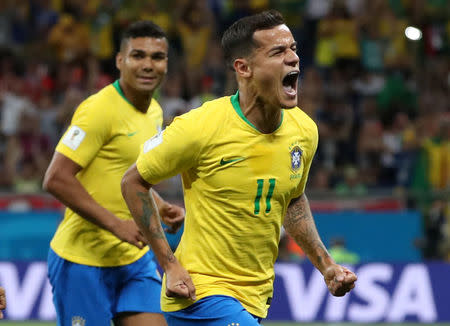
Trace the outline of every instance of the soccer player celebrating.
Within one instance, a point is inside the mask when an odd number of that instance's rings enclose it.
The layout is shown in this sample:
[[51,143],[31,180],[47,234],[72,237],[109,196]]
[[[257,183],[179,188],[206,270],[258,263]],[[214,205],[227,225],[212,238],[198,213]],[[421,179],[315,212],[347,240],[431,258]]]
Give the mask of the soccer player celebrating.
[[[146,241],[132,217],[121,194],[120,183],[125,171],[135,162],[144,141],[161,130],[163,120],[161,107],[152,96],[167,72],[168,52],[167,37],[160,27],[149,21],[141,21],[130,25],[123,35],[119,52],[116,57],[116,65],[120,72],[120,79],[91,96],[78,107],[68,129],[59,142],[44,179],[44,188],[64,203],[67,207],[65,215],[52,240],[48,260],[49,278],[52,286],[58,325],[86,325],[109,326],[112,319],[117,326],[166,325],[160,306],[161,280],[157,271],[153,253],[149,252]],[[166,224],[176,228],[184,218],[184,210],[165,201],[154,192],[158,212]]]
[[[235,95],[214,100],[176,119],[168,128],[145,143],[136,163],[127,172],[122,181],[122,193],[133,216],[151,245],[165,273],[163,281],[162,308],[169,325],[179,326],[218,325],[256,325],[266,316],[273,294],[274,267],[282,225],[303,249],[308,257],[323,275],[327,286],[332,295],[341,296],[355,287],[356,275],[333,261],[318,235],[305,192],[307,177],[318,142],[318,132],[315,123],[297,107],[297,81],[299,73],[299,59],[296,53],[297,45],[290,31],[277,11],[268,11],[237,20],[223,35],[222,42],[227,63],[234,69],[239,88]],[[159,213],[154,201],[146,196],[149,188],[160,180],[182,172],[186,211],[185,229],[175,255],[170,250],[161,227]]]

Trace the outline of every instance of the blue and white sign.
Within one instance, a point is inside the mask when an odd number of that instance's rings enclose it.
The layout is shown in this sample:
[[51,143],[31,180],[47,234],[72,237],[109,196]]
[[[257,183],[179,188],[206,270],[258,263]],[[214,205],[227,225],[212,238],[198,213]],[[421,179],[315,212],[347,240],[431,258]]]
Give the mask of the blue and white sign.
[[448,306],[450,299],[450,283],[448,279],[450,272],[450,265],[442,263],[424,264],[399,264],[375,263],[360,265],[349,268],[357,273],[358,279],[356,286],[351,293],[339,298],[330,295],[324,283],[323,277],[310,263],[301,265],[295,264],[277,264],[274,295],[268,318],[275,320],[344,322],[398,322],[411,321],[428,323],[450,321],[450,310]]
[[[450,264],[438,263],[425,264],[421,263],[405,264],[374,263],[358,265],[349,268],[356,272],[358,279],[355,289],[344,297],[337,298],[330,295],[324,283],[322,275],[309,263],[301,264],[278,263],[275,267],[276,274],[274,295],[268,318],[269,320],[346,322],[401,322],[408,321],[428,323],[450,322],[450,284],[449,280]],[[56,316],[52,300],[51,287],[48,282],[46,262],[26,263],[0,262],[0,285],[6,288],[8,305],[5,315],[9,320],[54,320]]]

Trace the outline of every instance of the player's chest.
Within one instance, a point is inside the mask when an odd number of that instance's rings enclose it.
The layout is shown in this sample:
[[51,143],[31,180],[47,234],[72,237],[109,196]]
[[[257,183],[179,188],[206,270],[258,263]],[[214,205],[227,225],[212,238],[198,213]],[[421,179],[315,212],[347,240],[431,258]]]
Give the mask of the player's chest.
[[113,159],[119,160],[129,165],[135,162],[139,154],[142,144],[157,133],[161,131],[161,120],[155,117],[147,117],[143,119],[130,119],[128,120],[124,119],[117,127],[108,143],[104,147],[105,153]]
[[291,136],[287,135],[260,135],[252,137],[233,138],[225,136],[215,141],[206,152],[207,154],[201,157],[202,163],[198,174],[212,187],[225,188],[228,192],[243,195],[255,192],[266,192],[275,194],[275,188],[277,194],[284,196],[288,195],[296,189],[304,173],[307,155],[310,151],[310,145],[307,140],[295,134]]

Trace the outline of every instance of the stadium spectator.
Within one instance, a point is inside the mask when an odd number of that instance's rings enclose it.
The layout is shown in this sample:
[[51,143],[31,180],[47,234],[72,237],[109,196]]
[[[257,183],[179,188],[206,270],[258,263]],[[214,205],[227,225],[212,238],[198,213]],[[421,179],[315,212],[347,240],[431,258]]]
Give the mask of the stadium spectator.
[[[299,74],[299,59],[296,53],[297,45],[290,31],[277,11],[266,11],[239,20],[225,31],[222,41],[227,65],[235,71],[239,87],[236,94],[210,101],[175,120],[163,133],[145,143],[137,161],[126,173],[122,181],[122,193],[133,216],[152,247],[165,273],[161,301],[169,325],[222,325],[232,323],[243,325],[259,325],[259,321],[266,317],[273,291],[274,265],[277,255],[282,223],[288,233],[303,249],[310,260],[322,274],[331,294],[341,297],[355,286],[356,275],[333,261],[318,235],[305,193],[306,182],[318,140],[317,128],[314,122],[297,107],[297,81]],[[178,173],[182,174],[187,217],[183,236],[174,256],[162,231],[160,219],[153,199],[141,195],[147,193],[153,184]]]
[[40,0],[32,2],[32,9],[34,13],[34,25],[36,28],[36,34],[33,33],[36,40],[41,40],[45,39],[52,27],[57,23],[59,18],[59,14],[52,6],[51,0]]
[[[83,323],[95,325],[110,325],[111,321],[119,325],[166,325],[159,303],[161,282],[152,253],[146,245],[146,241],[133,220],[120,193],[120,181],[127,168],[136,160],[139,148],[143,141],[161,131],[163,117],[161,108],[152,96],[167,72],[168,46],[167,36],[159,26],[147,21],[141,21],[130,25],[123,35],[120,50],[115,60],[120,73],[120,78],[80,104],[74,114],[70,126],[56,147],[55,153],[45,175],[43,187],[66,205],[65,216],[52,239],[48,259],[49,279],[52,286],[58,325],[70,325],[75,317]],[[169,204],[155,193],[158,208],[166,224],[176,230],[184,218],[184,211],[181,207]]]
[[114,34],[114,12],[117,8],[112,1],[100,0],[102,1],[88,1],[83,4],[83,19],[84,23],[87,27],[90,42],[89,46],[91,54],[99,60],[102,71],[110,71],[114,70],[114,54],[115,48],[113,32]]
[[360,261],[359,255],[351,251],[346,247],[346,243],[344,237],[335,237],[330,240],[330,246],[329,253],[337,263],[342,264],[358,264]]
[[383,127],[381,123],[378,119],[369,119],[364,121],[358,136],[357,145],[357,156],[358,164],[362,170],[362,174],[366,179],[365,181],[368,186],[376,187],[381,171],[381,156],[385,149],[382,137],[383,131]]
[[42,179],[46,168],[50,161],[52,148],[48,137],[40,131],[40,127],[39,114],[35,111],[23,111],[20,116],[18,128],[16,133],[8,138],[8,144],[7,159],[12,187],[15,192],[22,193],[35,193],[40,191]]
[[331,188],[332,182],[332,176],[330,171],[335,171],[332,169],[328,169],[322,166],[316,165],[314,169],[312,169],[311,174],[312,174],[312,178],[310,182],[310,187],[316,191],[322,192],[324,193],[328,192]]
[[57,24],[53,26],[50,32],[48,42],[51,47],[56,51],[58,59],[62,62],[75,62],[80,60],[89,53],[90,44],[89,43],[89,33],[85,26],[80,23],[72,16],[68,14],[64,14],[60,18]]
[[367,187],[363,182],[359,171],[353,166],[348,166],[344,168],[343,179],[337,182],[334,190],[337,195],[341,196],[345,196],[353,198],[356,197],[361,197],[367,195],[368,191]]
[[317,119],[317,123],[321,137],[321,142],[318,150],[325,166],[331,169],[346,163],[352,158],[354,149],[352,146],[354,142],[351,137],[352,127],[353,129],[354,116],[350,106],[344,101],[345,97],[339,98],[334,98],[328,97],[321,109],[317,111],[316,115]]
[[168,75],[168,76],[163,84],[160,97],[159,102],[164,109],[165,114],[164,119],[164,126],[168,125],[178,113],[182,112],[184,113],[188,111],[188,105],[187,101],[183,99],[183,84],[182,75],[178,74]]
[[186,86],[189,96],[196,96],[200,91],[199,86],[201,82],[202,65],[209,47],[211,36],[216,30],[212,22],[213,15],[208,6],[206,0],[187,0],[181,7],[178,12],[177,23],[177,29],[180,36],[185,64],[184,66],[185,70]]

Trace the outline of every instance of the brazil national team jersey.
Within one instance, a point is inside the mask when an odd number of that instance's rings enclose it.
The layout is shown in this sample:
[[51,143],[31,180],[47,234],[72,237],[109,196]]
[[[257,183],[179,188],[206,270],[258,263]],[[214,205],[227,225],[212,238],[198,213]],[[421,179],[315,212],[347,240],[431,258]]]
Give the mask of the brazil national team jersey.
[[[318,134],[316,124],[300,109],[282,110],[282,121],[277,130],[269,134],[260,133],[246,118],[240,110],[238,93],[232,97],[224,97],[206,103],[201,107],[179,117],[161,133],[146,142],[137,162],[138,171],[145,180],[152,184],[181,172],[186,210],[185,229],[175,255],[191,276],[196,288],[197,299],[212,295],[227,295],[238,299],[250,313],[260,317],[266,317],[273,290],[274,272],[273,268],[278,252],[281,226],[290,200],[303,194],[309,170],[318,142]],[[193,302],[187,299],[167,297],[162,289],[162,311],[177,311],[188,306]]]
[[[121,179],[128,168],[136,161],[142,144],[149,138],[161,130],[162,122],[162,110],[157,101],[153,99],[146,114],[138,110],[123,96],[118,80],[90,97],[80,104],[75,113],[68,129],[56,147],[56,151],[69,158],[83,168],[76,176],[81,183],[94,200],[120,218],[125,219],[133,219],[121,194]],[[51,248],[61,257],[76,263],[94,266],[118,266],[132,263],[144,255],[148,251],[147,247],[141,250],[127,242],[123,242],[108,231],[97,226],[82,217],[67,207],[63,220],[57,230],[51,243]]]

